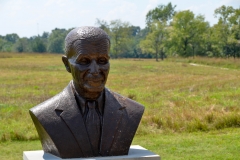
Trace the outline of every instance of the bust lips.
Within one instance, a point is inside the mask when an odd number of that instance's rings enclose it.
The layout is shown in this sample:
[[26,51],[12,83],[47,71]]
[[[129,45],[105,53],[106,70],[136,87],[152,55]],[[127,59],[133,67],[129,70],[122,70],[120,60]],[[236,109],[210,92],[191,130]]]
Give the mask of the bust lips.
[[95,79],[93,80],[87,80],[87,82],[90,86],[97,87],[102,85],[103,83],[104,85],[103,80],[99,79]]
[[99,87],[103,85],[104,85],[104,80],[105,80],[104,76],[103,76],[99,74],[100,75],[95,76],[89,75],[84,79],[85,81],[85,83],[86,81],[88,85],[94,87]]

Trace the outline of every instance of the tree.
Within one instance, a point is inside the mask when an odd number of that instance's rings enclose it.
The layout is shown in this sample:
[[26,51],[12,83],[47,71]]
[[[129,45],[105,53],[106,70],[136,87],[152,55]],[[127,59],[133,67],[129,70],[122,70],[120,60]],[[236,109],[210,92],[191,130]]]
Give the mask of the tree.
[[169,28],[170,21],[175,13],[174,9],[175,9],[176,6],[172,6],[171,2],[166,5],[160,5],[154,9],[149,11],[146,16],[146,20],[147,28],[149,31],[145,39],[140,42],[140,47],[144,53],[148,53],[155,54],[156,60],[157,62],[158,60],[158,56],[160,53],[162,61],[164,59],[164,55],[165,55],[164,51],[167,39],[168,39],[167,29]]
[[49,36],[48,40],[47,51],[51,53],[64,53],[64,41],[66,36],[68,32],[66,29],[61,29],[55,28]]
[[98,27],[102,29],[108,34],[110,33],[110,30],[109,25],[106,21],[102,20],[101,20],[97,18],[95,23]]
[[14,47],[14,51],[17,52],[21,52],[19,53],[24,52],[30,52],[31,51],[30,46],[30,44],[27,38],[19,38],[16,43],[15,43],[13,47]]
[[144,39],[146,36],[147,31],[146,29],[140,30],[142,29],[138,26],[130,26],[130,33],[132,37],[131,45],[130,49],[131,48],[129,53],[129,57],[136,58],[140,58],[141,54],[142,56],[142,51],[139,44],[140,44],[140,41]]
[[172,6],[171,2],[166,5],[159,5],[154,9],[149,11],[146,16],[146,22],[147,26],[148,26],[152,25],[150,24],[156,21],[165,22],[169,22],[172,18],[172,17],[175,13],[175,9],[176,5],[174,6]]
[[229,18],[234,12],[234,8],[231,6],[226,6],[224,5],[220,7],[216,9],[215,9],[214,13],[215,17],[219,17],[219,21],[222,21],[222,23],[227,24],[228,24]]
[[19,38],[20,37],[16,34],[15,33],[11,34],[7,34],[6,36],[0,36],[0,51],[5,52],[11,52],[13,50],[13,46]]
[[49,33],[47,32],[43,32],[42,36],[40,37],[43,39],[48,39],[49,37]]
[[190,56],[190,55],[194,56],[196,46],[201,42],[203,38],[203,33],[207,32],[208,23],[204,21],[204,17],[201,15],[199,15],[195,17],[194,13],[188,10],[184,11],[181,11],[175,14],[173,18],[172,27],[170,33],[171,40],[174,45],[173,47],[175,52],[177,52],[182,56]]
[[216,37],[216,33],[215,32],[217,31],[216,26],[215,24],[213,27],[209,27],[206,32],[205,32],[203,36],[204,40],[206,55],[210,57],[218,57],[222,56],[218,46],[218,37]]
[[228,38],[228,42],[232,45],[233,50],[233,54],[234,58],[236,57],[240,57],[240,8],[236,9],[235,8],[234,14],[230,17],[229,18],[229,22],[230,22],[232,27],[231,28],[231,35],[229,39]]
[[237,54],[237,50],[239,42],[238,39],[239,41],[238,37],[240,29],[239,30],[240,20],[240,9],[235,9],[232,7],[223,5],[215,10],[215,17],[218,17],[218,23],[214,26],[215,30],[214,35],[218,40],[218,42],[217,44],[221,51],[223,55],[228,56],[226,57],[232,56],[235,58]]
[[41,38],[42,37],[36,36],[38,37],[32,37],[32,51],[35,52],[41,53],[46,52],[46,46],[44,42]]
[[12,34],[8,34],[5,36],[5,40],[12,43],[12,44],[16,43],[16,42],[19,38],[19,36],[17,34],[13,33]]
[[130,24],[127,22],[123,22],[120,20],[112,20],[114,21],[110,21],[109,27],[111,40],[111,52],[114,57],[118,57],[127,52],[130,50],[130,46],[132,39],[130,27]]
[[[205,55],[205,51],[207,51],[204,49],[205,47],[202,48],[203,45],[200,45],[205,43],[204,34],[206,34],[207,31],[210,26],[209,27],[209,23],[204,21],[204,17],[201,15],[197,15],[199,16],[196,16],[192,24],[193,26],[192,25],[193,29],[189,32],[192,32],[189,34],[192,34],[192,38],[190,42],[190,45],[192,49],[192,57],[194,58],[196,50],[197,47],[199,52],[198,54],[201,55]],[[202,51],[204,52],[201,52]]]
[[158,57],[159,53],[160,53],[162,61],[164,58],[164,51],[163,53],[164,47],[164,43],[166,42],[166,38],[167,32],[166,22],[164,23],[158,22],[160,21],[155,21],[155,23],[152,23],[150,27],[151,32],[147,35],[145,39],[140,42],[140,47],[144,53],[150,53],[155,54],[156,60],[157,61],[158,61]]
[[4,47],[7,42],[5,39],[1,38],[0,39],[0,51],[4,51]]
[[116,20],[110,21],[109,25],[106,21],[98,19],[97,19],[95,24],[100,28],[107,32],[111,39],[111,51],[110,49],[111,56],[116,57],[124,57],[128,58],[139,57],[140,51],[141,53],[139,46],[139,42],[143,35],[139,26],[133,26],[131,25],[127,22],[123,22],[120,20]]

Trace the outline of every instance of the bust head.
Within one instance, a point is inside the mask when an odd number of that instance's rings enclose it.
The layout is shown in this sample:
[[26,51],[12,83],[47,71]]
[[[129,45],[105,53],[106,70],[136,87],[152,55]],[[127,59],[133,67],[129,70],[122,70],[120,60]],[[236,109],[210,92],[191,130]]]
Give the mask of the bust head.
[[[79,96],[72,93],[72,85],[70,82],[67,86],[61,93],[30,109],[30,114],[37,130],[43,147],[44,152],[50,153],[63,158],[74,158],[100,156],[112,156],[127,155],[131,144],[144,110],[143,106],[135,102],[108,89],[104,90],[108,75],[110,66],[109,61],[109,54],[110,43],[108,35],[104,31],[99,28],[93,27],[81,27],[72,30],[67,36],[65,40],[65,54],[62,59],[67,71],[72,74],[73,84],[75,89],[82,98],[86,99],[85,104],[77,102]],[[96,100],[97,104],[102,104],[101,108],[103,112],[100,113],[98,108],[94,109],[94,105],[89,106],[93,100]],[[80,108],[88,107],[88,111],[82,114]],[[104,92],[104,96],[99,95]],[[96,104],[95,107],[101,107]],[[91,119],[89,121],[87,117]]]
[[90,99],[96,99],[104,89],[109,71],[110,68],[109,57],[110,40],[106,32],[99,28],[95,27],[80,27],[76,28],[69,32],[65,39],[65,54],[62,59],[67,71],[72,74],[73,82],[74,86],[77,91],[83,98]]

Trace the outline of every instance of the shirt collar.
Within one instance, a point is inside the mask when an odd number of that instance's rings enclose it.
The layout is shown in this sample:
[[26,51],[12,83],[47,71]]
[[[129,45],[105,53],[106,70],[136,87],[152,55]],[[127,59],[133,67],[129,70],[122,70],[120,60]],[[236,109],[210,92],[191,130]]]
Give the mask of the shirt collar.
[[[83,116],[85,112],[86,102],[88,100],[79,95],[77,91],[74,86],[73,81],[71,81],[71,87],[75,96],[75,98],[79,107],[81,111],[81,112]],[[96,99],[97,105],[99,109],[100,114],[102,115],[103,111],[104,101],[105,97],[104,99],[104,91],[102,91],[99,97]]]

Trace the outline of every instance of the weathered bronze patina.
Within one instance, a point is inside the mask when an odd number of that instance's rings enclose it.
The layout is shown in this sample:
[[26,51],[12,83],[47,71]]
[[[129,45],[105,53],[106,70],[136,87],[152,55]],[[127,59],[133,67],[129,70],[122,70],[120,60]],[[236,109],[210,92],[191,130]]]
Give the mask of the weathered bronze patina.
[[96,156],[106,156],[127,155],[132,141],[142,116],[144,109],[142,105],[132,100],[109,90],[105,86],[110,67],[109,56],[110,41],[108,36],[102,29],[95,27],[80,27],[72,30],[67,36],[65,40],[65,54],[62,59],[67,71],[72,74],[72,80],[64,90],[60,93],[46,101],[30,109],[30,114],[34,123],[40,138],[42,145],[44,151],[62,158],[95,157]]

